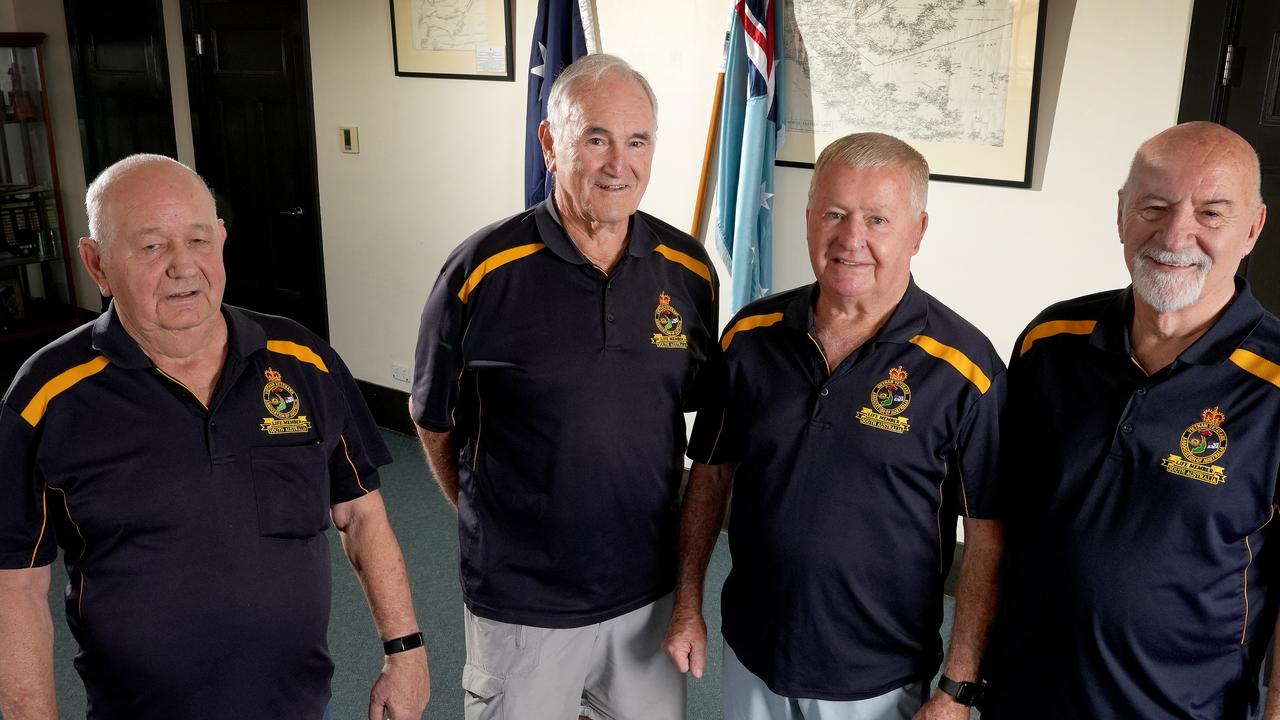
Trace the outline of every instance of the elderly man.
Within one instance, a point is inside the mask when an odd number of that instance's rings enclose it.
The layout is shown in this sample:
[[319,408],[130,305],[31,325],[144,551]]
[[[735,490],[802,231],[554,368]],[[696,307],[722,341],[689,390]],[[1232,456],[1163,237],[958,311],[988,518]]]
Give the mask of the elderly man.
[[325,645],[331,599],[328,542],[323,532],[332,520],[363,586],[388,656],[371,694],[369,720],[419,718],[429,695],[428,669],[400,551],[378,492],[377,469],[389,456],[344,364],[326,344],[293,322],[224,305],[224,231],[208,189],[198,175],[169,158],[137,154],[108,167],[90,186],[87,196],[91,238],[80,239],[80,257],[111,306],[102,316],[42,349],[25,364],[0,405],[0,568],[0,708],[8,719],[51,720],[58,716],[53,681],[49,566],[61,545],[71,582],[65,593],[67,620],[80,647],[75,664],[87,687],[88,717],[158,719],[294,718],[317,720],[326,715],[333,667]]
[[704,364],[715,353],[716,279],[700,244],[637,208],[648,182],[655,141],[656,102],[646,80],[616,56],[591,55],[566,68],[554,83],[540,137],[555,184],[553,198],[475,233],[450,255],[425,305],[418,342],[411,411],[436,479],[459,513],[467,659],[462,675],[468,718],[593,718],[652,720],[684,718],[685,680],[665,659],[660,645],[670,613],[675,571],[678,497],[685,440],[684,412],[694,408]]
[[[724,716],[735,720],[964,718],[976,697],[979,665],[995,603],[995,579],[1002,548],[1002,528],[994,516],[998,422],[1003,399],[1004,365],[981,332],[915,285],[909,270],[928,224],[926,201],[928,166],[921,155],[896,137],[864,132],[839,139],[821,153],[813,173],[806,213],[809,255],[817,283],[756,301],[739,312],[723,335],[724,362],[717,406],[698,415],[689,455],[695,460],[682,516],[681,567],[675,610],[665,647],[679,669],[702,673],[706,635],[700,607],[704,573],[732,483],[733,506],[728,538],[734,564],[723,591]],[[953,556],[957,512],[964,517],[966,550],[960,576],[954,631],[941,690],[924,704],[941,659],[942,590]]]
[[[1237,720],[1259,717],[1259,680],[1276,616],[1278,547],[1273,548],[1280,454],[1280,321],[1261,307],[1235,272],[1254,246],[1265,220],[1257,155],[1244,139],[1217,124],[1196,122],[1166,130],[1140,146],[1118,197],[1118,229],[1132,283],[1128,288],[1061,302],[1040,313],[1018,340],[1010,370],[1009,450],[1019,489],[1011,515],[1009,592],[992,653],[991,694],[984,718],[1200,719]],[[1280,717],[1280,678],[1272,676],[1267,718]]]

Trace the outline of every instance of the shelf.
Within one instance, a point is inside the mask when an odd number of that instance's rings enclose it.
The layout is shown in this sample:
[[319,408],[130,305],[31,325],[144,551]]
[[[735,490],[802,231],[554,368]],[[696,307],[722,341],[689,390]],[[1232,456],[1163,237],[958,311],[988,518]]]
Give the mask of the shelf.
[[50,341],[92,318],[94,314],[76,307],[43,299],[28,299],[25,304],[25,318],[21,320],[12,320],[0,319],[0,343],[9,342],[32,338],[45,337]]
[[56,253],[49,255],[32,255],[28,256],[14,255],[6,253],[0,253],[0,268],[5,267],[26,265],[56,261],[62,260],[62,256]]

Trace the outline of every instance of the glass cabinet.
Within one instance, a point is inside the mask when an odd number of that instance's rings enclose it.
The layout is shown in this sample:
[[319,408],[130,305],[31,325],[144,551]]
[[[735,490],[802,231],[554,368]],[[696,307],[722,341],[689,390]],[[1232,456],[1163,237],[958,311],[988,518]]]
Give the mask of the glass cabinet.
[[66,234],[45,84],[42,47],[45,36],[41,33],[0,33],[0,353],[11,355],[25,351],[29,341],[50,339],[78,323],[72,265],[75,251]]

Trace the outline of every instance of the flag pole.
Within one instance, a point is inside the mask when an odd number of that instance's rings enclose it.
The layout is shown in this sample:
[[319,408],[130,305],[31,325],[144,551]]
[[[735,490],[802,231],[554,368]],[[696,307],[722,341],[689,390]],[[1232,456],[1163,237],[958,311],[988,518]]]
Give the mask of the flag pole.
[[704,206],[715,143],[717,138],[731,31],[736,14],[731,10],[729,21],[730,25],[726,29],[721,62],[714,92],[709,125],[697,193],[690,235],[695,238],[699,237]]

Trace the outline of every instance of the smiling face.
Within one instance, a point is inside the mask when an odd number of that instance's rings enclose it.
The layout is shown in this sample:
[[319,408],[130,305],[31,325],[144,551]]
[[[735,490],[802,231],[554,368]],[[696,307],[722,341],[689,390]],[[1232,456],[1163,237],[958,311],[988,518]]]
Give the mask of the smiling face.
[[1135,160],[1118,205],[1118,227],[1136,298],[1161,315],[1204,307],[1214,312],[1226,305],[1235,294],[1234,276],[1243,258],[1252,250],[1265,219],[1265,206],[1259,202],[1256,157],[1240,137],[1214,125],[1177,126],[1146,143]]
[[913,207],[911,177],[903,166],[896,164],[870,168],[857,168],[832,163],[822,169],[820,177],[814,179],[812,192],[806,212],[808,247],[812,267],[823,294],[831,300],[898,300],[909,282],[911,256],[917,254],[929,217]]
[[552,129],[545,121],[539,131],[548,168],[555,176],[555,199],[558,212],[567,223],[614,226],[626,224],[638,208],[648,183],[654,151],[655,120],[648,95],[636,80],[616,72],[608,72],[593,84],[585,81],[576,87],[565,127]]
[[121,322],[134,338],[163,332],[200,331],[220,321],[220,308],[226,281],[222,255],[226,232],[215,212],[212,199],[197,176],[174,164],[150,163],[131,170],[108,189],[104,201],[106,238],[80,239],[81,256],[104,296],[113,296]]

